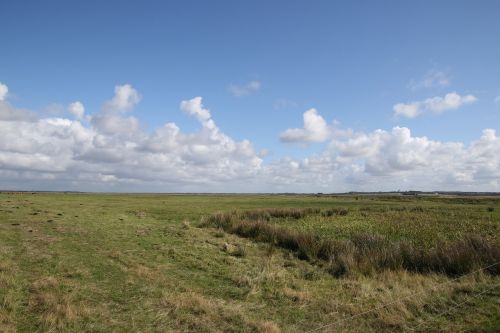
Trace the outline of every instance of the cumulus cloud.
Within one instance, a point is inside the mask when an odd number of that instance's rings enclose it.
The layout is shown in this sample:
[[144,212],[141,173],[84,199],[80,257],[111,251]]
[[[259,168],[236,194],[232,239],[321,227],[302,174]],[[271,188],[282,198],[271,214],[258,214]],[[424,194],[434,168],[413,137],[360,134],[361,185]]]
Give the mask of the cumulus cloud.
[[[249,140],[238,141],[225,134],[217,125],[200,96],[180,102],[180,109],[200,125],[194,132],[185,132],[174,122],[167,122],[150,132],[143,131],[138,120],[124,115],[119,111],[102,110],[91,115],[93,121],[87,122],[59,117],[33,118],[29,121],[22,118],[0,118],[0,183],[3,189],[50,190],[124,191],[255,192],[338,192],[355,190],[378,191],[399,189],[500,191],[500,137],[495,129],[485,129],[478,138],[470,143],[437,141],[423,136],[415,136],[407,127],[395,127],[389,130],[378,129],[370,132],[361,132],[329,126],[314,109],[304,112],[304,127],[283,132],[291,139],[306,142],[327,141],[324,150],[301,159],[289,157],[274,158],[265,163],[262,159],[265,154],[257,151]],[[9,114],[18,110],[8,105],[11,109]]]
[[85,109],[82,103],[78,101],[71,103],[68,107],[68,111],[77,119],[83,119],[84,113],[85,113]]
[[478,100],[475,96],[469,95],[461,96],[455,92],[446,94],[443,99],[443,97],[436,97],[430,98],[424,101],[424,106],[430,110],[434,112],[439,113],[449,110],[453,110],[458,108],[465,104],[469,104],[473,103]]
[[90,119],[92,124],[96,130],[103,134],[110,135],[131,137],[132,136],[140,136],[140,124],[138,119],[133,116],[124,116],[124,113],[130,112],[136,104],[140,102],[141,96],[130,84],[115,86],[114,90],[115,94],[111,100],[105,102],[101,111],[92,115]]
[[141,99],[141,97],[137,91],[129,84],[123,85],[117,85],[114,90],[115,94],[113,98],[104,104],[104,111],[113,111],[126,112],[131,110]]
[[211,118],[210,112],[203,107],[201,96],[181,102],[181,109],[200,123],[200,129],[192,133],[184,133],[175,123],[167,123],[151,133],[142,132],[138,119],[131,117],[126,117],[118,111],[112,111],[106,108],[92,115],[92,121],[84,125],[77,118],[73,120],[56,117],[38,119],[31,122],[16,120],[0,120],[0,183],[14,188],[35,189],[125,190],[138,190],[175,191],[184,190],[199,191],[214,189],[215,184],[221,185],[228,181],[234,184],[245,181],[256,174],[261,167],[262,160],[249,140],[237,141],[222,132]]
[[408,85],[410,89],[415,90],[426,88],[445,87],[450,85],[451,80],[448,74],[442,71],[434,70],[430,70],[419,80],[412,79]]
[[420,114],[421,112],[421,107],[419,102],[413,102],[409,103],[399,103],[393,106],[394,115],[397,116],[403,116],[409,118],[414,118]]
[[123,135],[128,136],[136,134],[140,130],[140,126],[139,121],[136,117],[131,116],[125,117],[119,114],[98,113],[93,115],[91,119],[92,125],[100,132],[109,135]]
[[6,98],[8,93],[8,89],[7,85],[4,84],[0,82],[0,101],[4,101]]
[[34,113],[28,110],[14,108],[12,105],[5,101],[0,101],[0,121],[24,121],[28,122],[37,120]]
[[229,85],[228,90],[233,96],[237,97],[241,97],[249,95],[257,91],[261,88],[261,82],[259,81],[253,80],[243,85],[231,84]]
[[435,190],[496,191],[500,190],[500,137],[494,129],[485,129],[480,138],[467,145],[460,142],[444,142],[413,136],[409,128],[403,127],[395,127],[389,131],[379,129],[369,133],[354,132],[349,136],[332,139],[324,151],[300,160],[287,158],[272,162],[264,168],[268,173],[268,181],[281,191],[305,191],[300,189],[309,188],[313,191],[322,191],[337,192],[357,190],[366,191],[384,191],[400,189]]
[[318,113],[316,109],[312,108],[304,112],[303,116],[304,128],[292,128],[288,129],[281,133],[280,138],[283,142],[297,142],[301,143],[324,142],[330,137],[331,133],[331,129],[326,122],[322,116]]
[[9,90],[7,85],[0,82],[0,121],[17,121],[28,122],[36,120],[36,115],[32,112],[28,110],[15,108],[9,103],[6,100],[7,95]]
[[492,128],[484,130],[482,136],[468,147],[459,142],[443,142],[431,140],[426,137],[412,137],[410,129],[403,127],[395,127],[390,132],[379,130],[367,134],[359,133],[344,142],[332,142],[330,152],[338,162],[350,164],[354,163],[363,166],[363,174],[364,178],[394,177],[393,186],[397,186],[397,182],[403,180],[410,186],[429,189],[434,188],[460,188],[485,186],[491,188],[499,187],[500,165],[500,158],[493,156],[500,152],[500,139]]
[[185,112],[191,115],[193,115],[197,117],[201,122],[205,122],[209,120],[211,117],[210,113],[208,109],[203,108],[202,101],[202,97],[195,97],[194,99],[182,101],[180,104],[180,108]]
[[413,118],[427,111],[436,113],[440,113],[451,110],[455,110],[464,105],[473,103],[477,101],[476,97],[472,95],[466,95],[462,96],[455,92],[451,92],[442,97],[438,96],[427,99],[423,101],[418,101],[407,103],[399,103],[393,106],[393,111],[395,116],[402,116],[410,118]]

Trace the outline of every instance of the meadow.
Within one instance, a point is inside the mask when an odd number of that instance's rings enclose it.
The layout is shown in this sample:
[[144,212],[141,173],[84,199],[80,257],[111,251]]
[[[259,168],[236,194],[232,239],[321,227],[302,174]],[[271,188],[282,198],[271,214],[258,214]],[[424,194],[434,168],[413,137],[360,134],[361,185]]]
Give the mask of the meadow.
[[499,332],[500,326],[500,198],[488,197],[386,196],[243,195],[92,194],[79,193],[0,193],[0,332],[361,332]]

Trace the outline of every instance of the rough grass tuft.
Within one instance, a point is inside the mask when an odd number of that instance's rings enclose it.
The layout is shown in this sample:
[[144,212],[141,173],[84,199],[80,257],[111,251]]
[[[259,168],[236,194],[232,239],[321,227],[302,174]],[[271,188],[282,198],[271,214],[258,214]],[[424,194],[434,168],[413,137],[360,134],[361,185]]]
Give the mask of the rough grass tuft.
[[344,208],[328,208],[330,209],[326,209],[321,212],[321,215],[326,217],[337,216],[344,216],[348,214],[348,209]]

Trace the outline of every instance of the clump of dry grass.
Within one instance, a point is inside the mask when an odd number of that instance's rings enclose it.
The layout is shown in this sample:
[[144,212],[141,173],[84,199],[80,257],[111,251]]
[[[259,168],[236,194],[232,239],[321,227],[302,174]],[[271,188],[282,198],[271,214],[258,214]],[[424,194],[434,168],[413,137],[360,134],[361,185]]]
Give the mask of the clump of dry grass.
[[281,332],[281,328],[280,330],[279,326],[272,322],[268,321],[264,321],[264,322],[258,324],[257,326],[258,332],[263,333],[279,333]]
[[190,227],[190,221],[186,219],[185,218],[182,222],[182,225],[184,229],[189,229]]
[[51,276],[39,279],[33,282],[29,290],[30,292],[30,296],[28,300],[28,309],[39,316],[40,320],[44,326],[50,330],[60,330],[66,327],[70,323],[76,321],[80,316],[80,312],[83,311],[80,307],[73,303],[71,294],[60,294],[58,288],[62,282]]
[[[242,310],[240,306],[235,306],[235,304],[226,302],[220,299],[209,297],[199,293],[193,292],[188,292],[180,294],[165,292],[160,302],[160,310],[156,318],[167,318],[175,323],[176,331],[199,332],[227,332],[234,331],[235,326],[241,328],[241,331],[247,331],[269,333],[277,333],[281,332],[280,327],[270,321],[256,321],[249,318]],[[179,331],[179,327],[185,328]]]

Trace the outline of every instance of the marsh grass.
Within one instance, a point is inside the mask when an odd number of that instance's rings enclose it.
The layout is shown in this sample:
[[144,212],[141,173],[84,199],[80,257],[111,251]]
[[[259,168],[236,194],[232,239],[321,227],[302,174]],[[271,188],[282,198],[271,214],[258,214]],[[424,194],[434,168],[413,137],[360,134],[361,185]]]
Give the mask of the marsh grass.
[[[291,229],[284,226],[271,223],[268,219],[260,220],[255,218],[270,210],[264,210],[243,212],[217,213],[203,219],[201,225],[220,228],[228,232],[244,237],[271,244],[294,252],[298,258],[310,261],[320,260],[327,263],[329,271],[335,276],[341,276],[351,272],[360,272],[366,275],[384,270],[406,270],[421,273],[441,273],[453,276],[465,274],[479,268],[488,267],[485,271],[494,275],[500,274],[500,265],[493,265],[500,262],[500,245],[498,241],[484,238],[476,235],[466,235],[462,238],[454,241],[440,241],[431,247],[416,246],[411,240],[403,239],[395,241],[388,239],[382,235],[373,233],[355,233],[348,239],[341,239],[323,238],[312,232]],[[293,208],[289,214],[282,208],[276,217],[305,215],[302,210],[298,214]],[[332,210],[326,210],[328,217]]]
[[[438,252],[437,244],[453,244],[468,235],[474,235],[490,244],[499,238],[500,200],[492,198],[475,199],[359,196],[269,195],[209,195],[14,193],[0,193],[0,332],[302,332],[352,316],[416,293],[419,297],[412,297],[340,324],[330,330],[340,332],[405,332],[422,323],[421,332],[496,332],[500,326],[500,291],[498,274],[476,273],[455,279],[446,274],[430,272],[422,274],[417,270],[376,268],[392,264],[391,244],[407,243],[428,253]],[[238,217],[214,222],[229,226],[236,221],[257,222],[288,229],[284,232],[272,231],[283,246],[231,233],[222,228],[198,228],[198,220],[215,212],[249,211],[245,219]],[[378,265],[363,261],[361,254],[369,254],[381,246],[386,247]],[[335,208],[348,210],[348,214],[325,216],[321,212]],[[444,316],[436,316],[465,301],[464,305]],[[479,250],[484,244],[472,241],[465,248],[475,247]],[[244,256],[231,255],[239,246],[244,249]],[[491,289],[488,293],[471,301],[471,296]],[[253,232],[250,224],[241,228],[242,232]],[[461,256],[462,245],[457,245],[455,256]],[[230,252],[224,251],[224,243],[230,244]],[[262,232],[254,236],[266,238]],[[495,207],[491,213],[486,207]]]
[[339,215],[340,216],[344,216],[348,214],[348,209],[344,208],[329,208],[321,211],[321,215],[327,217]]

